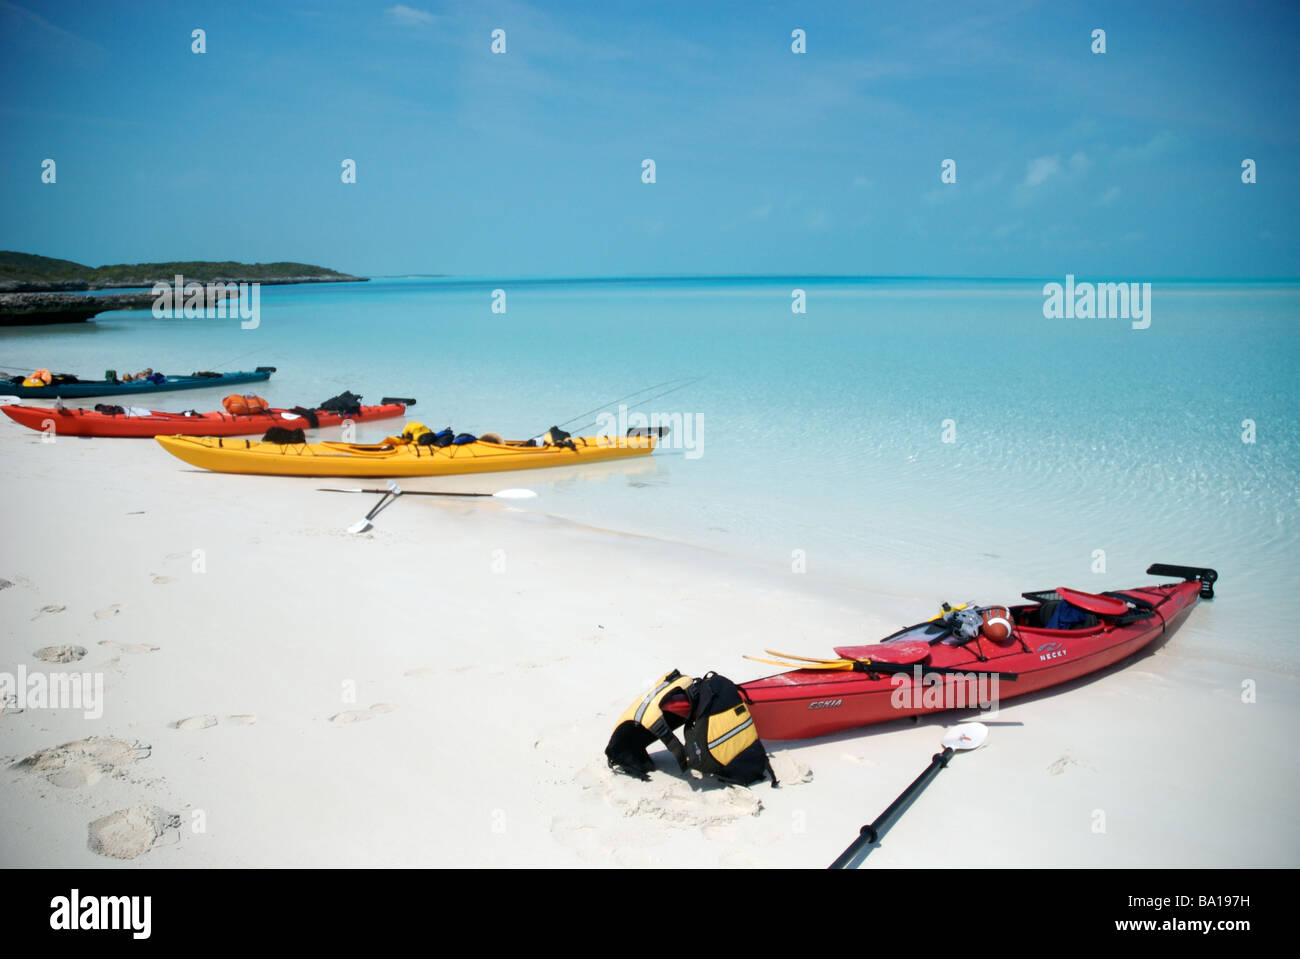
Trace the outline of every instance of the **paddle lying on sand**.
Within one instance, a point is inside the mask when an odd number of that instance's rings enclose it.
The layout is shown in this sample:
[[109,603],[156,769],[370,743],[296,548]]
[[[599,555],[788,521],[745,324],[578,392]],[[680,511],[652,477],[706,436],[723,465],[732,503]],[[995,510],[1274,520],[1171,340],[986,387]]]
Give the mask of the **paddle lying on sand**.
[[[537,494],[533,490],[518,488],[513,488],[490,493],[474,492],[429,491],[413,490],[400,490],[401,495],[414,496],[424,495],[433,496],[460,497],[490,497],[506,499],[521,499],[536,498]],[[373,488],[317,488],[318,491],[353,493],[384,493],[385,490]]]
[[980,723],[966,723],[955,727],[942,738],[943,751],[934,755],[929,766],[875,821],[861,827],[859,837],[830,865],[831,869],[846,868],[864,847],[876,843],[901,815],[916,797],[948,764],[955,751],[976,749],[984,743],[988,732],[987,727]]
[[[389,502],[390,498],[395,498],[403,492],[394,481],[390,480],[387,483],[387,491],[383,491],[384,494],[378,503],[367,513],[365,517],[347,528],[348,533],[359,533],[368,530],[371,526],[371,521],[384,506]],[[378,490],[374,492],[382,492]]]
[[383,493],[382,498],[363,519],[346,528],[349,533],[358,533],[367,531],[371,526],[371,520],[389,503],[390,497],[394,500],[401,495],[417,495],[463,497],[491,497],[507,499],[523,499],[534,498],[538,495],[532,490],[518,488],[501,490],[494,493],[427,491],[403,491],[394,480],[387,480],[387,490],[371,488],[317,488],[318,491],[357,493]]

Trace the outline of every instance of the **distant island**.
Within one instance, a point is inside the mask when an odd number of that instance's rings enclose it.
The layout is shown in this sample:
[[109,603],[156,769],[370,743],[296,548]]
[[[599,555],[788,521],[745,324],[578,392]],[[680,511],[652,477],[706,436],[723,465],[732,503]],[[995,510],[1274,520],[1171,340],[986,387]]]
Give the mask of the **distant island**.
[[0,325],[26,325],[84,321],[107,310],[149,308],[154,300],[150,292],[100,296],[83,295],[83,291],[110,289],[152,289],[155,283],[173,284],[178,274],[187,282],[274,285],[331,282],[364,282],[368,279],[317,266],[293,262],[247,264],[230,261],[193,261],[112,265],[92,267],[71,261],[12,251],[0,251]]

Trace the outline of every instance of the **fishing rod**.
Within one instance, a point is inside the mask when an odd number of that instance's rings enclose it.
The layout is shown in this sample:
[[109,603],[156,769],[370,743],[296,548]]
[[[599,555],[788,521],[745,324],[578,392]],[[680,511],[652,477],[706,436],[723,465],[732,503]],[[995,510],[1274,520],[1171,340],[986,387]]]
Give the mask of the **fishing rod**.
[[259,348],[245,353],[228,360],[222,361],[216,365],[218,368],[230,365],[256,353],[261,352],[263,348]]
[[[703,379],[703,375],[698,377],[690,378],[676,386],[662,392],[638,401],[627,408],[633,409],[664,397],[687,387],[693,385]],[[600,425],[600,421],[596,420],[587,423],[569,432],[580,433],[589,427]],[[680,381],[670,380],[663,384],[657,384],[660,386]],[[615,400],[606,406],[611,406],[623,400]],[[603,411],[606,407],[602,407],[598,410]],[[638,395],[634,393],[629,395],[632,396]],[[638,392],[646,392],[644,390]],[[647,389],[653,389],[653,387]]]
[[[625,401],[646,392],[671,384],[686,381],[683,385],[688,385],[703,378],[695,377],[693,378],[675,378],[647,387],[611,401],[602,404],[596,408],[585,412],[557,425],[562,428],[587,416],[604,411],[608,407]],[[638,401],[638,405],[649,400]]]

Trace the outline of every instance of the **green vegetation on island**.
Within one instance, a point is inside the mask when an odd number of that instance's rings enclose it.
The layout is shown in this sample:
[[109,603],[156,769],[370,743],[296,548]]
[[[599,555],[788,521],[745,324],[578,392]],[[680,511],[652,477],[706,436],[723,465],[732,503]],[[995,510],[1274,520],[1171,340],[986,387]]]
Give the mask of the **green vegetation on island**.
[[191,261],[110,265],[91,267],[71,261],[12,251],[0,251],[0,292],[50,291],[150,287],[156,282],[172,283],[177,275],[183,276],[186,282],[255,282],[266,284],[321,282],[357,282],[365,279],[319,266],[293,262],[258,263],[250,264],[228,261]]
[[79,322],[109,310],[150,308],[154,298],[151,292],[89,295],[87,291],[109,289],[150,291],[157,282],[172,287],[180,275],[184,282],[273,285],[330,282],[360,282],[367,279],[312,265],[290,262],[248,264],[230,261],[194,261],[112,265],[92,267],[70,261],[11,251],[0,251],[0,326]]

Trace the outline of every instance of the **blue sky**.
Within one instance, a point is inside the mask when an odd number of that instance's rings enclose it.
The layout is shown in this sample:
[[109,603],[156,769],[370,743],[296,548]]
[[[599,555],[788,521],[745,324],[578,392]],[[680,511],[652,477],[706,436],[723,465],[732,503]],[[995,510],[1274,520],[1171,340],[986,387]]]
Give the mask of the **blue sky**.
[[[97,264],[177,259],[300,260],[365,274],[425,272],[481,276],[777,273],[1128,278],[1298,276],[1300,264],[1300,76],[1294,64],[1300,20],[1294,4],[1176,3],[495,3],[188,3],[0,2],[0,66],[5,134],[0,143],[0,246]],[[1257,161],[1258,183],[1241,183],[1241,161]],[[1106,29],[1106,54],[1090,52],[1092,29]],[[957,183],[939,182],[943,159],[956,160]],[[192,29],[206,30],[207,53],[190,52]],[[40,182],[43,159],[57,161],[57,183]],[[343,159],[357,161],[357,183],[340,182]],[[641,183],[642,159],[655,159],[657,183]],[[506,30],[506,54],[490,52],[493,29]],[[806,30],[807,54],[791,52],[793,29]]]

